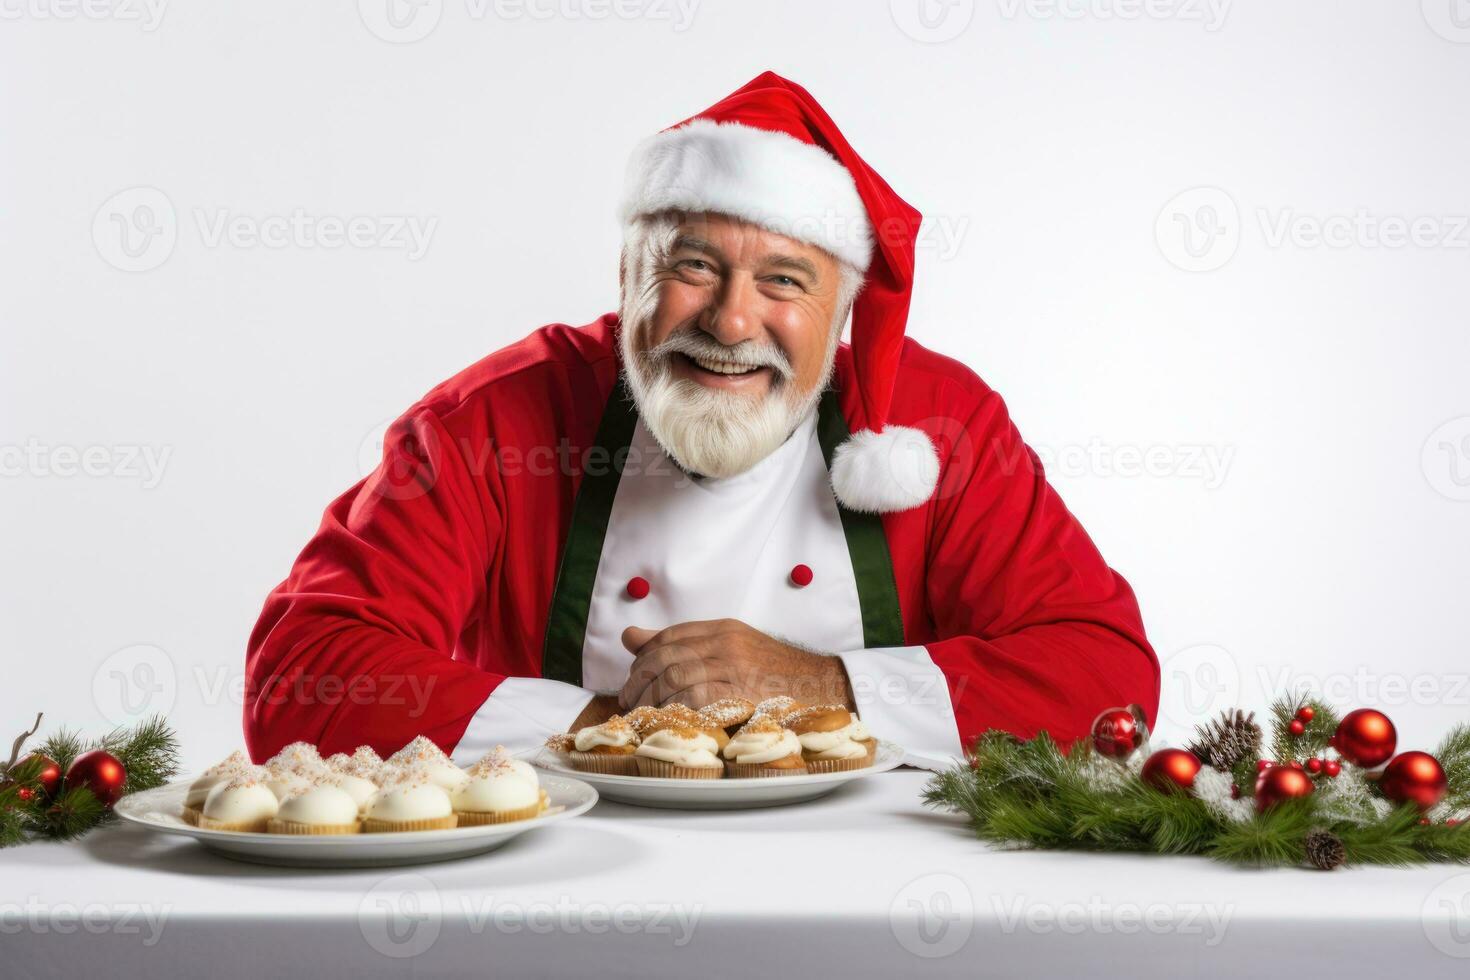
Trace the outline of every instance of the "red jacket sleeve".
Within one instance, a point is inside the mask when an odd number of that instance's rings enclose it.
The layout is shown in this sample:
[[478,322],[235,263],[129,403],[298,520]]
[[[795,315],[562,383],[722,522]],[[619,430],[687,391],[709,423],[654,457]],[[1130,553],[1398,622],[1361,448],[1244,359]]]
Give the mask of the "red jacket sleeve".
[[1159,698],[1159,663],[1145,636],[1137,601],[1128,583],[1108,566],[1082,527],[1046,481],[1038,457],[1023,442],[998,394],[987,389],[963,430],[942,479],[929,546],[927,589],[939,640],[926,645],[933,660],[946,675],[962,746],[991,727],[1028,737],[1043,729],[1065,743],[1087,733],[1097,713],[1108,707],[1139,703],[1152,721]]
[[480,598],[491,548],[499,533],[499,520],[439,417],[420,407],[396,421],[385,436],[384,457],[374,473],[333,502],[285,581],[270,594],[249,642],[246,665],[245,740],[251,756],[259,762],[295,739],[316,743],[324,755],[366,744],[385,755],[422,733],[448,749],[456,745],[471,717],[503,678],[452,658],[456,643]]

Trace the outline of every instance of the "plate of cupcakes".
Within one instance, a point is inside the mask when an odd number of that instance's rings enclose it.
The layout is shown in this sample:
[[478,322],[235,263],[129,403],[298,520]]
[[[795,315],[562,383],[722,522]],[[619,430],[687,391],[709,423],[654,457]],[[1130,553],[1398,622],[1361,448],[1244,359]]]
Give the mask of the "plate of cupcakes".
[[294,742],[262,765],[254,765],[239,750],[190,781],[180,781],[122,798],[114,807],[118,817],[152,830],[195,838],[212,851],[254,863],[324,867],[385,866],[446,860],[491,851],[523,833],[578,816],[595,805],[599,793],[579,778],[541,772],[499,747],[466,769],[456,766],[434,742],[421,735],[384,760],[369,746],[323,758],[309,742]]
[[873,737],[862,721],[841,705],[806,705],[783,695],[756,703],[730,697],[698,709],[676,703],[658,707],[639,707],[573,733],[555,735],[528,759],[549,774],[579,778],[592,785],[605,798],[636,805],[680,809],[736,809],[791,804],[815,799],[855,780],[900,766],[905,756],[901,746]]

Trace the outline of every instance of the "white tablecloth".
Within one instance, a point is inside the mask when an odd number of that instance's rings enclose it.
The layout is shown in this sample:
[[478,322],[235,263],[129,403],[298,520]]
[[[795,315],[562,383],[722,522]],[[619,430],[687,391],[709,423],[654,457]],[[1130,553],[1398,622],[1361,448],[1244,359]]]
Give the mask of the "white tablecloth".
[[991,851],[972,840],[959,819],[922,808],[919,795],[927,774],[905,770],[870,777],[814,804],[717,814],[651,810],[604,802],[581,818],[521,837],[499,851],[458,862],[385,870],[297,871],[233,863],[183,839],[112,826],[73,844],[36,844],[0,852],[0,976],[119,977],[429,976],[760,977],[1036,976],[1459,977],[1470,977],[1470,869],[1448,866],[1395,869],[1241,871],[1200,859]]

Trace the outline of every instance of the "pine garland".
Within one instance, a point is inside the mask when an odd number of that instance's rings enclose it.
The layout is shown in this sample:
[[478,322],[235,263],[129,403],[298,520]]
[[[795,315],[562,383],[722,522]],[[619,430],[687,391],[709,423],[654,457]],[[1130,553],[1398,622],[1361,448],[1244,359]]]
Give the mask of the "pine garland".
[[[112,812],[85,786],[61,789],[54,799],[46,800],[38,782],[42,764],[37,760],[17,763],[12,759],[0,772],[0,849],[36,839],[70,840],[112,819]],[[178,747],[176,735],[162,716],[154,715],[132,728],[115,728],[99,739],[88,741],[74,731],[62,729],[47,737],[32,754],[46,756],[57,763],[63,774],[79,755],[97,748],[109,752],[121,762],[126,773],[125,793],[138,792],[165,784],[178,771]],[[34,729],[17,739],[12,756],[18,755],[25,739]]]
[[[1452,731],[1436,753],[1450,780],[1451,792],[1427,817],[1414,805],[1391,806],[1355,767],[1345,766],[1337,778],[1319,777],[1317,793],[1283,802],[1257,815],[1253,798],[1259,752],[1238,759],[1229,771],[1203,766],[1190,792],[1160,792],[1137,777],[1146,750],[1121,763],[1094,753],[1087,739],[1064,750],[1044,731],[1026,742],[998,730],[985,733],[972,744],[967,763],[934,775],[923,792],[926,805],[966,814],[977,839],[1000,847],[1195,854],[1238,865],[1335,867],[1342,863],[1404,865],[1426,862],[1470,863],[1470,832],[1463,821],[1446,823],[1444,817],[1470,806],[1470,726]],[[1279,765],[1323,756],[1340,721],[1335,711],[1318,703],[1292,698],[1279,700],[1271,709],[1271,743]],[[1200,739],[1228,730],[1250,742],[1249,720],[1227,714],[1215,727],[1201,727]],[[1289,723],[1308,702],[1314,714],[1300,735],[1292,735]]]

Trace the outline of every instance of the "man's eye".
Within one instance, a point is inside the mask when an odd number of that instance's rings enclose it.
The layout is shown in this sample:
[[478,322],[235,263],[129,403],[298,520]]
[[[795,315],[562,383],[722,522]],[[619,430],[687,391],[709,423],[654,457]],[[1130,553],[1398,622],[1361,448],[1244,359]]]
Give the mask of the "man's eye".
[[704,260],[696,259],[683,260],[680,264],[684,266],[692,268],[696,271],[707,271],[711,268]]
[[797,281],[790,277],[782,275],[771,277],[772,282],[779,286],[797,286],[801,285]]

